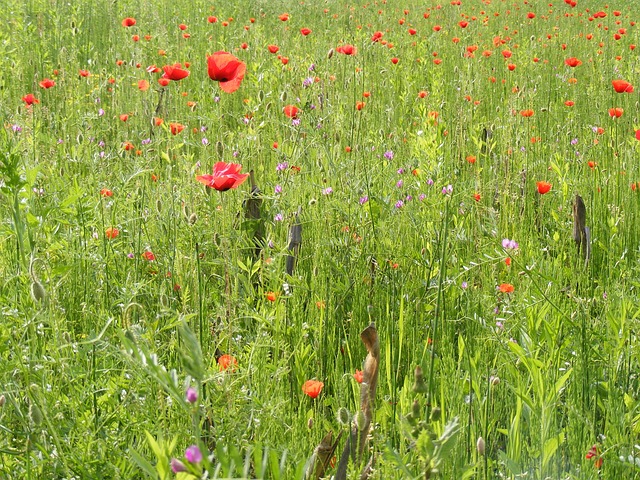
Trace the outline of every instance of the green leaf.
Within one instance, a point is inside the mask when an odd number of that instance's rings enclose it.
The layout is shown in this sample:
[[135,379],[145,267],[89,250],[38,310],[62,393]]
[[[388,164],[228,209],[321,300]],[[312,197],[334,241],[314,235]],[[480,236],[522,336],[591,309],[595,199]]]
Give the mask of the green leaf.
[[560,432],[558,435],[547,440],[544,445],[543,452],[543,456],[542,463],[544,469],[552,457],[555,453],[558,448],[564,441],[565,437],[564,432]]
[[130,449],[129,452],[131,458],[138,466],[149,478],[158,479],[158,475],[153,466],[140,454],[134,449]]

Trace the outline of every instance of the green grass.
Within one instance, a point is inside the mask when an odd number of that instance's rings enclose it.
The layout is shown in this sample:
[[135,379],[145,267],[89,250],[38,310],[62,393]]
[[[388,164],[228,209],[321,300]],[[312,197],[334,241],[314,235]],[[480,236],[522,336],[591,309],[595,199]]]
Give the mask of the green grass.
[[[109,2],[9,1],[0,18],[6,27],[0,34],[0,188],[0,478],[172,478],[168,463],[194,444],[216,456],[204,462],[212,477],[298,478],[324,434],[344,430],[337,457],[349,428],[336,419],[341,406],[354,415],[360,408],[360,387],[352,377],[367,356],[359,332],[374,321],[380,337],[381,360],[370,452],[375,454],[374,478],[424,477],[428,465],[439,461],[440,478],[640,479],[634,460],[640,424],[638,317],[640,184],[636,131],[640,126],[637,92],[617,94],[610,81],[638,79],[636,2],[551,2],[466,1],[427,6],[412,1],[345,5],[339,2]],[[256,259],[252,237],[257,223],[246,220],[242,204],[250,198],[249,183],[225,192],[209,191],[194,179],[219,161],[241,163],[244,173],[253,170],[261,192],[265,247]],[[231,52],[248,65],[240,90],[227,95],[207,76],[206,55],[221,50]],[[574,195],[584,198],[591,237],[591,258],[585,266],[572,239]],[[145,68],[190,62],[190,76],[163,89]],[[285,274],[289,229],[299,208],[303,242],[292,277]],[[429,432],[439,437],[457,416],[460,428],[439,458],[430,448]],[[325,382],[320,396],[311,400],[300,389],[308,378]],[[414,367],[421,366],[428,392],[414,394]],[[221,372],[215,359],[232,354],[238,366]],[[604,460],[599,471],[586,455],[594,444]],[[300,108],[299,124],[282,114],[286,104]],[[408,424],[415,398],[423,423]],[[335,52],[344,43],[358,47],[354,57]],[[184,399],[188,385],[199,391],[195,406]],[[520,247],[511,253],[502,247],[503,238],[515,239]],[[40,102],[28,108],[20,98],[32,92]],[[537,181],[552,183],[551,192],[539,195]],[[186,125],[182,133],[171,135],[170,122]],[[46,77],[57,83],[47,91],[37,84]],[[484,457],[476,449],[478,436],[487,442]],[[613,106],[625,109],[620,119],[608,116]],[[121,27],[124,17],[135,17],[135,27]],[[571,56],[583,62],[573,69],[564,63]],[[498,292],[500,284],[513,284],[513,293]],[[113,240],[104,235],[110,226],[120,232]],[[383,31],[382,42],[371,42],[374,31]],[[151,84],[146,92],[137,87],[143,78]],[[442,417],[427,421],[434,406]],[[164,118],[163,126],[152,126],[152,117]],[[601,10],[607,17],[588,20]]]

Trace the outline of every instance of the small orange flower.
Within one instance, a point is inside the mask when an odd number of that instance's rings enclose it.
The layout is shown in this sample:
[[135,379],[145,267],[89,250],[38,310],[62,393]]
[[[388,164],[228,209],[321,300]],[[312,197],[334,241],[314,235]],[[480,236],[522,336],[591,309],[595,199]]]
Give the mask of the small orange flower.
[[534,110],[530,109],[525,109],[527,110],[522,110],[520,113],[521,116],[526,117],[532,117],[534,114]]
[[297,118],[298,113],[299,109],[294,105],[288,105],[284,107],[283,111],[286,117],[293,118],[293,119]]
[[141,255],[145,260],[150,261],[154,261],[156,258],[155,254],[152,251],[148,250]]
[[476,161],[476,157],[472,155],[470,155],[466,157],[466,161],[471,164],[474,164]]
[[358,101],[355,106],[356,110],[360,111],[361,110],[365,107],[366,103],[361,101]]
[[303,393],[314,399],[318,397],[325,383],[315,380],[308,380],[303,384],[302,389]]
[[538,181],[536,184],[538,193],[542,195],[548,193],[551,189],[552,185],[549,183],[545,181]]
[[176,135],[183,131],[183,130],[185,127],[184,125],[177,123],[170,123],[170,130],[173,135]]
[[575,57],[570,57],[565,60],[565,64],[571,67],[576,67],[582,65],[582,61],[581,61]]
[[613,108],[610,108],[608,111],[610,117],[614,118],[618,118],[622,116],[624,112],[625,111],[621,108],[617,107]]
[[512,284],[506,283],[502,283],[504,284],[500,284],[498,288],[501,293],[511,293],[514,291],[514,287]]
[[119,234],[119,230],[116,228],[112,227],[108,227],[105,232],[105,234],[106,238],[111,239],[116,239]]
[[143,79],[138,81],[138,87],[140,91],[144,91],[148,90],[150,85],[148,81]]
[[357,370],[357,368],[355,372],[353,375],[354,379],[359,383],[362,383],[363,381],[363,373],[361,370]]
[[266,293],[266,299],[271,302],[275,302],[277,298],[277,294],[275,292],[269,291],[271,292]]
[[100,190],[100,195],[103,197],[111,197],[113,196],[113,192],[110,189],[104,188]]
[[231,354],[225,354],[220,356],[217,360],[218,365],[220,371],[224,371],[228,370],[233,371],[238,364],[237,360]]
[[474,200],[477,202],[479,202],[481,199],[481,195],[479,193],[475,193],[473,196]]

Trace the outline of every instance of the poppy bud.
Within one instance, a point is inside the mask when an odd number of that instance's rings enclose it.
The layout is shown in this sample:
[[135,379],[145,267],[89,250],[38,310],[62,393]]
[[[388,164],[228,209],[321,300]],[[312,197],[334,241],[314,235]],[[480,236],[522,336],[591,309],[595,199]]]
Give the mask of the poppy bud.
[[476,445],[478,454],[482,456],[484,456],[485,452],[485,448],[486,446],[485,441],[481,436],[479,437],[478,437]]
[[6,400],[4,395],[0,395],[0,408],[3,407],[6,401]]
[[307,424],[308,429],[312,429],[313,427],[313,422],[314,424],[313,418],[309,418]]
[[441,409],[438,407],[434,407],[431,412],[430,419],[432,422],[436,422],[440,420],[441,416]]
[[287,96],[287,95],[286,91],[283,91],[280,98],[282,102],[286,102]]
[[412,406],[412,414],[413,418],[418,419],[421,413],[421,408],[419,403],[417,399],[415,399]]
[[355,425],[357,430],[361,432],[365,429],[367,423],[365,415],[362,411],[358,411],[354,418]]
[[38,425],[42,423],[43,418],[42,413],[38,406],[35,403],[31,402],[29,407],[29,411],[28,414],[30,419],[33,423],[34,425]]
[[341,407],[338,412],[337,417],[338,422],[342,424],[343,425],[348,425],[351,421],[352,418],[350,413],[349,412],[345,407]]
[[46,292],[44,288],[40,282],[36,279],[34,279],[31,286],[31,292],[33,297],[35,301],[40,302],[44,300],[46,296]]
[[221,143],[223,142],[218,141],[216,144],[216,151],[219,157],[222,158],[224,151],[224,145]]
[[416,393],[427,393],[428,389],[424,381],[423,374],[421,367],[417,366],[414,373],[415,378],[415,382],[412,390]]
[[332,48],[328,51],[327,58],[330,59],[331,59],[334,54],[334,49]]
[[197,219],[197,215],[195,212],[191,214],[189,218],[189,223],[190,225],[194,225],[196,223]]

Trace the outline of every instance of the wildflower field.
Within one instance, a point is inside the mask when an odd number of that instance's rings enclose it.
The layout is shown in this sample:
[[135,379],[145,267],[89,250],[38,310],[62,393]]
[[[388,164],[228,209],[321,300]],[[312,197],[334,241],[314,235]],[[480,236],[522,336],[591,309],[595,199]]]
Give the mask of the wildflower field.
[[638,1],[615,0],[448,0],[441,3],[395,0],[349,3],[334,1],[109,1],[5,0],[0,16],[0,241],[0,479],[395,478],[492,479],[640,479],[640,301],[640,137]]

